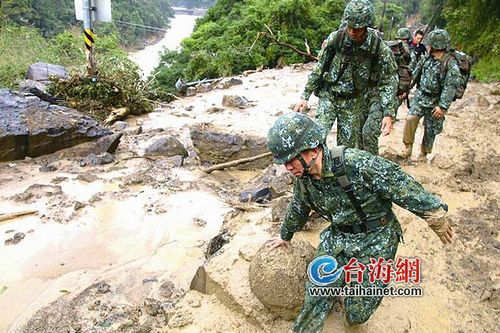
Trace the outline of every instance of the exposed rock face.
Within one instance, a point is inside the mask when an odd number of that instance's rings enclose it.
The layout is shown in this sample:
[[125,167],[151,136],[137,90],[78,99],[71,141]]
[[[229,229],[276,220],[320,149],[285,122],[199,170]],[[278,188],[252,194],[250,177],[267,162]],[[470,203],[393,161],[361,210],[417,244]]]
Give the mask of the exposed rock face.
[[307,277],[307,266],[314,256],[314,248],[309,244],[304,241],[298,241],[294,240],[289,247],[282,246],[275,249],[271,250],[265,245],[258,251],[250,263],[249,272],[249,279],[251,291],[269,310],[286,319],[294,319],[297,315],[304,300],[304,287]]
[[101,126],[92,118],[82,115],[75,110],[60,106],[52,105],[37,98],[25,98],[4,89],[0,91],[0,161],[7,161],[21,159],[27,156],[35,157],[47,154],[104,136],[112,133]]
[[[218,128],[210,124],[203,123],[192,126],[190,130],[191,139],[193,143],[195,151],[202,163],[207,163],[216,164],[244,158],[250,157],[268,152],[267,143],[267,139],[263,137],[259,137],[250,135],[231,133],[224,129]],[[235,166],[235,168],[242,170],[259,169],[265,168],[273,162],[271,156]]]

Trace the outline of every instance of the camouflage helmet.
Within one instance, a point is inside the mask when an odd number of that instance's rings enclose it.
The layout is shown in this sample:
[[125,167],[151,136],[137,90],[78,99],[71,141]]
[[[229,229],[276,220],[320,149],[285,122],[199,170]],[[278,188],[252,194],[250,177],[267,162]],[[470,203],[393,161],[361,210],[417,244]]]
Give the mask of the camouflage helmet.
[[428,36],[428,43],[433,49],[440,50],[446,49],[450,47],[451,40],[450,39],[448,32],[442,29],[438,29],[431,31]]
[[343,21],[347,22],[347,26],[354,29],[360,28],[367,27],[373,24],[374,20],[374,10],[373,5],[370,1],[364,0],[354,0],[349,2],[345,8],[343,16]]
[[410,40],[412,39],[412,35],[410,29],[408,28],[400,28],[397,32],[397,39],[405,39]]
[[321,127],[309,117],[303,114],[295,112],[292,112],[279,117],[268,132],[268,144],[273,156],[274,162],[278,164],[283,164],[289,161],[301,152],[305,150],[314,148],[324,143],[323,133]]

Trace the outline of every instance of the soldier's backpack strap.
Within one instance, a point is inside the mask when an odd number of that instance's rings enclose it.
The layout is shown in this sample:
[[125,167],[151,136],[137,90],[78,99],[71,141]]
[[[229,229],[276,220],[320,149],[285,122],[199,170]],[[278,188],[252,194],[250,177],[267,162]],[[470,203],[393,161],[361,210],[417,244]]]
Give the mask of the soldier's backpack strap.
[[352,184],[347,175],[344,159],[345,146],[338,146],[331,150],[332,154],[332,158],[333,162],[332,171],[337,177],[340,185],[343,190],[346,194],[354,208],[361,222],[367,226],[368,221],[367,217],[362,208],[360,203],[356,197],[354,193],[354,189]]
[[370,69],[369,73],[369,81],[372,85],[376,83],[376,79],[374,71],[374,69],[378,60],[379,60],[381,43],[382,43],[382,38],[374,33],[376,39],[375,43],[372,46],[370,51],[371,55]]

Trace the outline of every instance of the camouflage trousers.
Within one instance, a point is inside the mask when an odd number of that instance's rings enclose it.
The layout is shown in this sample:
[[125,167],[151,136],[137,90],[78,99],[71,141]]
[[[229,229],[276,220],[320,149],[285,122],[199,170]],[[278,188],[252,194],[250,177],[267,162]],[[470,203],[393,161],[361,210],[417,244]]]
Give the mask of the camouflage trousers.
[[[394,218],[392,222],[369,233],[349,234],[338,231],[335,227],[330,227],[322,231],[318,248],[315,257],[330,255],[337,260],[339,267],[346,265],[352,257],[368,267],[371,258],[377,259],[381,257],[387,260],[394,260],[401,235],[401,228],[398,221]],[[312,333],[321,332],[326,318],[333,306],[339,299],[333,296],[310,296],[308,289],[316,286],[309,280],[305,287],[305,300],[301,310],[293,325],[293,331],[299,333]],[[383,298],[378,296],[369,297],[345,297],[344,302],[346,317],[349,324],[354,325],[366,322],[379,306]],[[369,282],[369,275],[364,273],[362,283],[350,281],[349,287],[354,287],[358,283],[363,287],[387,287],[381,281]],[[347,286],[343,272],[340,278],[326,287],[342,287]]]
[[444,123],[444,118],[438,119],[434,118],[432,114],[437,103],[436,98],[427,97],[417,92],[414,99],[412,101],[410,110],[408,112],[407,123],[412,123],[413,125],[408,124],[409,127],[415,127],[408,130],[409,134],[404,136],[404,143],[411,146],[414,142],[414,138],[416,130],[415,123],[418,127],[419,120],[423,117],[424,132],[421,150],[425,153],[431,153],[436,136],[442,132]]
[[381,133],[382,110],[379,103],[373,103],[371,108],[368,99],[362,97],[347,99],[332,99],[328,97],[320,97],[316,114],[316,122],[323,128],[325,139],[330,132],[333,125],[337,120],[337,145],[344,145],[348,147],[362,149],[367,151],[378,156],[378,139]]

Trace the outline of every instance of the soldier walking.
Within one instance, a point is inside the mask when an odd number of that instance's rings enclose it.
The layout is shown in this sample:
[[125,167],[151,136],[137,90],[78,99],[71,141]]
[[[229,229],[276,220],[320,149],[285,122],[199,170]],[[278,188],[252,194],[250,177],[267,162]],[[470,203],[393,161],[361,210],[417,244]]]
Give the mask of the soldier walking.
[[446,113],[456,96],[457,90],[461,83],[462,78],[458,64],[455,58],[447,51],[450,46],[450,35],[444,30],[438,29],[431,32],[428,37],[428,43],[430,47],[430,54],[421,59],[414,70],[413,75],[417,88],[415,95],[411,102],[411,106],[405,124],[403,136],[403,141],[405,145],[403,156],[409,158],[412,152],[415,134],[420,119],[424,117],[424,133],[419,160],[426,160],[428,154],[432,152],[433,146],[436,136],[442,132],[444,122]]
[[307,109],[307,101],[313,92],[319,97],[318,108],[316,114],[316,121],[323,128],[325,139],[337,120],[337,144],[363,149],[378,155],[378,139],[382,131],[386,135],[391,132],[394,113],[394,102],[398,83],[397,68],[393,55],[388,47],[374,29],[368,28],[373,21],[374,13],[373,5],[369,2],[361,0],[353,0],[346,6],[343,17],[347,27],[338,30],[330,34],[318,62],[309,76],[300,100],[293,110],[299,112]]

